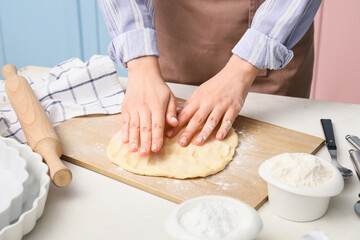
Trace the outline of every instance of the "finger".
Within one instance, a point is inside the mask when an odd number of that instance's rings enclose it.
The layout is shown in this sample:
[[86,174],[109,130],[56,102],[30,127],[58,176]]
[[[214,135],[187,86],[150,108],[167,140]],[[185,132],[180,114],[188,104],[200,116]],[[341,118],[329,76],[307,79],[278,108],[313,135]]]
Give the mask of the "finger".
[[226,136],[230,129],[235,119],[238,115],[240,110],[236,108],[231,108],[227,110],[223,118],[221,126],[218,131],[216,137],[217,140],[223,140]]
[[143,112],[139,114],[140,118],[140,139],[141,143],[140,154],[141,156],[145,156],[149,154],[151,145],[151,134],[152,130],[151,126],[152,126],[151,120],[151,116],[150,112]]
[[129,125],[130,117],[128,113],[129,112],[123,112],[121,115],[121,126],[122,142],[124,143],[128,143],[129,141]]
[[211,108],[200,108],[193,116],[190,121],[183,133],[181,135],[179,139],[179,144],[182,146],[186,146],[194,135],[198,130],[204,122],[205,122],[211,111]]
[[181,107],[181,103],[178,110],[177,108],[177,112],[176,110],[178,116],[182,110],[188,106],[191,100],[189,99],[184,103],[183,103]]
[[168,124],[173,127],[176,127],[178,123],[176,110],[177,104],[176,98],[175,98],[173,94],[172,93],[168,104],[166,116],[166,119]]
[[136,152],[138,151],[139,135],[139,131],[140,125],[139,116],[137,112],[133,112],[130,114],[130,118],[129,133],[130,133],[129,140],[130,149],[128,149],[132,152]]
[[163,143],[164,125],[165,125],[164,112],[157,111],[152,114],[152,144],[151,151],[155,152],[159,151]]
[[220,121],[221,118],[224,113],[224,109],[220,108],[215,108],[211,113],[206,122],[202,130],[197,137],[195,141],[195,144],[200,145],[204,144],[208,138],[214,130]]
[[167,135],[168,137],[172,137],[176,135],[182,128],[192,117],[195,113],[197,111],[198,107],[193,104],[187,104],[187,106],[181,109],[181,110],[178,116],[178,125],[174,128],[167,131]]

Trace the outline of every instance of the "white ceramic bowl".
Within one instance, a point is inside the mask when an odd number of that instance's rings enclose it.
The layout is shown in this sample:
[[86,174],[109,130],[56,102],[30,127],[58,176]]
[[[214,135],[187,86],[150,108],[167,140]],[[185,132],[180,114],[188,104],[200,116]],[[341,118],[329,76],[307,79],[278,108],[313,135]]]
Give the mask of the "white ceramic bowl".
[[25,201],[25,192],[24,192],[27,187],[28,178],[28,174],[26,170],[26,161],[20,156],[18,151],[14,148],[7,146],[4,142],[0,141],[0,209],[0,230],[15,220],[20,216],[22,210],[22,206]]
[[23,236],[31,231],[34,227],[38,218],[42,215],[44,208],[50,184],[50,179],[47,174],[48,168],[46,164],[42,162],[42,157],[38,154],[33,152],[29,146],[24,144],[21,144],[14,140],[0,137],[0,142],[4,142],[8,146],[18,150],[20,155],[27,162],[27,170],[29,175],[25,198],[25,202],[23,203],[21,216],[8,226],[0,230],[0,240],[20,240]]
[[270,163],[276,156],[265,161],[259,168],[259,175],[267,182],[269,203],[270,208],[279,216],[285,219],[293,221],[298,221],[302,222],[315,220],[323,216],[327,211],[331,197],[337,195],[343,190],[344,184],[343,177],[336,167],[335,167],[329,162],[317,157],[320,161],[332,171],[332,178],[322,185],[315,187],[294,187],[280,182],[273,178],[270,169]]
[[220,238],[215,238],[218,240],[247,240],[255,238],[259,234],[262,229],[262,222],[260,217],[256,210],[251,207],[243,202],[239,200],[230,197],[209,195],[191,199],[184,202],[178,205],[171,213],[167,218],[165,222],[165,229],[168,234],[172,237],[176,239],[183,240],[199,240],[204,239],[209,240],[209,238],[202,238],[184,229],[180,223],[180,220],[183,214],[198,206],[203,203],[217,203],[226,204],[237,210],[241,214],[240,218],[246,216],[246,219],[242,220],[242,224],[237,230],[234,234]]

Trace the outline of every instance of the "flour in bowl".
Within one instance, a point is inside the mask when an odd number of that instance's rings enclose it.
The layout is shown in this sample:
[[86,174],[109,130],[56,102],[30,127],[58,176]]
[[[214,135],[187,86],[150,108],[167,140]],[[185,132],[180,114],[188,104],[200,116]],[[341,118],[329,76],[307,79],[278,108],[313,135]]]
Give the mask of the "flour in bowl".
[[199,237],[209,239],[218,239],[232,235],[239,231],[241,227],[246,225],[245,216],[242,216],[239,210],[235,208],[231,205],[220,202],[204,202],[184,213],[180,218],[180,225],[187,231]]
[[273,178],[280,182],[291,186],[298,187],[317,187],[326,183],[331,179],[333,174],[331,169],[323,163],[322,163],[320,159],[310,154],[300,153],[285,153],[274,157],[270,161],[270,168]]

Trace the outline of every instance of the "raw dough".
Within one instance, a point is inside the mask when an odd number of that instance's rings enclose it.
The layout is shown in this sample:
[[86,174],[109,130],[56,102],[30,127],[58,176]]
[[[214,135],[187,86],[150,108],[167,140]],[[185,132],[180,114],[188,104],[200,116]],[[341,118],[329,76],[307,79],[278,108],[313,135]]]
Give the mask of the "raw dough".
[[207,141],[203,146],[197,146],[191,142],[187,147],[183,147],[178,144],[178,139],[184,129],[181,130],[176,137],[170,138],[165,137],[163,146],[159,152],[151,154],[147,156],[142,156],[137,152],[130,152],[128,144],[122,144],[120,131],[115,134],[107,148],[107,156],[112,162],[131,172],[143,175],[171,177],[181,179],[199,177],[204,177],[218,172],[224,169],[227,164],[232,160],[236,148],[238,144],[238,136],[232,127],[227,136],[222,142],[215,139],[216,130],[211,135]]

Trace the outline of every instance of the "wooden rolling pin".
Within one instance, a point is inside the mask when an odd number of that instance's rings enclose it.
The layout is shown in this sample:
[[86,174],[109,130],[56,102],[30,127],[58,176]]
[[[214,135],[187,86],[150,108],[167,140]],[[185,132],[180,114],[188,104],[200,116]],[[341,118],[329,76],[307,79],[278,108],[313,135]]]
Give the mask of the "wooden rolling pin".
[[2,73],[6,80],[5,83],[5,89],[9,99],[22,127],[29,145],[36,152],[40,154],[48,165],[51,179],[56,186],[63,187],[68,185],[72,179],[71,171],[65,166],[59,158],[62,154],[62,147],[57,135],[50,122],[45,112],[30,86],[24,77],[18,75],[16,67],[10,64],[6,64],[2,69]]

